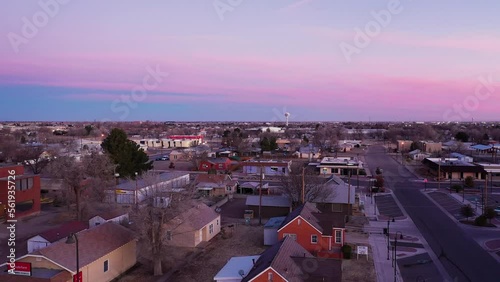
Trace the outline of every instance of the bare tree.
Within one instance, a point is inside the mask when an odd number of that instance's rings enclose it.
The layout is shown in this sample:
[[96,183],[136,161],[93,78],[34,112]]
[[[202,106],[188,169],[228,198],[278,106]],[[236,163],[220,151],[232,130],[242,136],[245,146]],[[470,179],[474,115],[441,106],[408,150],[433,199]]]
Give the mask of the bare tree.
[[[73,194],[76,206],[76,216],[77,220],[82,220],[82,205],[89,209],[95,201],[103,201],[104,197],[104,190],[110,187],[112,184],[114,166],[106,155],[101,155],[94,153],[84,157],[81,162],[72,157],[60,157],[51,162],[47,170],[48,174],[56,178],[62,179],[65,186]],[[63,195],[69,207],[71,203],[71,199],[68,194]]]
[[148,172],[143,175],[143,180],[148,188],[140,193],[144,200],[141,204],[140,208],[136,210],[136,215],[140,220],[138,226],[142,244],[140,245],[145,248],[145,252],[140,252],[145,256],[150,258],[153,262],[153,275],[158,276],[163,274],[162,264],[163,256],[166,252],[165,251],[168,244],[167,231],[164,225],[187,208],[190,202],[189,200],[193,195],[194,188],[190,185],[183,190],[173,189],[162,185],[158,174]]
[[291,199],[293,208],[302,203],[303,197],[306,202],[323,200],[328,197],[331,191],[325,186],[326,179],[320,176],[311,168],[302,167],[301,163],[293,163],[292,165],[291,172],[287,175],[282,175],[280,179],[280,183],[282,186],[282,192]]
[[16,162],[20,162],[29,167],[34,174],[40,174],[50,161],[50,157],[41,155],[46,151],[46,146],[36,145],[23,145],[16,151],[14,159]]

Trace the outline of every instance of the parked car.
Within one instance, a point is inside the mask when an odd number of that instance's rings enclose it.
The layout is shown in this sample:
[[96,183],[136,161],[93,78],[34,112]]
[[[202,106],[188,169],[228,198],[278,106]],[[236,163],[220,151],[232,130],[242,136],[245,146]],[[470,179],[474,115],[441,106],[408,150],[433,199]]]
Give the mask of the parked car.
[[497,216],[500,216],[500,206],[498,206],[493,210],[496,212]]
[[156,157],[156,161],[165,161],[169,160],[169,157],[167,156],[162,156],[157,158]]

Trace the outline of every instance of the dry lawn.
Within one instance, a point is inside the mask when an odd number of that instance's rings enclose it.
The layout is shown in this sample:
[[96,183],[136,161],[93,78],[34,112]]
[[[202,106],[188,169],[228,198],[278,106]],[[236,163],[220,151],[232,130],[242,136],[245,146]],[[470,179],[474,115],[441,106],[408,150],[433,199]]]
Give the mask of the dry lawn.
[[243,256],[261,254],[266,249],[263,245],[263,226],[257,226],[235,225],[232,235],[229,231],[227,236],[220,235],[213,239],[201,254],[187,264],[171,277],[170,281],[195,282],[208,281],[212,281],[217,272],[224,266],[231,257],[236,256]]
[[[377,282],[376,276],[373,259],[370,255],[367,261],[366,256],[359,256],[359,259],[356,259],[356,255],[353,255],[352,259],[344,259],[342,262],[342,282],[357,282],[361,281],[366,282]],[[369,248],[369,252],[371,255],[371,248]]]

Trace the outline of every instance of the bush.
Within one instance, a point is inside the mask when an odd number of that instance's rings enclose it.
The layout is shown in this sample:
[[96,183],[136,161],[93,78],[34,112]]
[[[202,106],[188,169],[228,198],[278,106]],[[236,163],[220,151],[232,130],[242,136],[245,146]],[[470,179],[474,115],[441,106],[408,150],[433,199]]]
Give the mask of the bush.
[[482,215],[479,216],[475,219],[474,224],[477,226],[485,226],[487,224],[487,220],[486,216]]
[[474,178],[471,176],[467,176],[465,179],[464,183],[466,187],[473,188],[474,186]]
[[343,257],[346,259],[350,259],[351,257],[352,247],[349,245],[343,245],[342,248]]
[[460,211],[462,213],[460,214],[467,218],[468,221],[468,218],[474,215],[474,209],[469,205],[465,205],[463,206],[462,207]]
[[491,218],[492,219],[496,217],[496,213],[494,209],[495,208],[489,207],[488,206],[485,210],[485,213],[482,215],[491,222]]
[[463,189],[461,185],[457,184],[455,184],[451,186],[451,189],[456,191],[456,193],[458,193]]

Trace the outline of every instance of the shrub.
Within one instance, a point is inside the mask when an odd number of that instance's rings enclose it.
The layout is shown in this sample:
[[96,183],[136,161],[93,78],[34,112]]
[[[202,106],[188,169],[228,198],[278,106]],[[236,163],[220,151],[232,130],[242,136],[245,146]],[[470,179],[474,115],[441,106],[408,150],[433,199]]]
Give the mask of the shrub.
[[469,205],[464,205],[463,207],[462,205],[461,211],[460,209],[461,214],[467,218],[468,221],[468,218],[474,215],[474,209]]
[[463,189],[461,185],[457,184],[455,184],[451,186],[451,189],[456,191],[456,193],[458,193]]
[[485,210],[485,213],[483,215],[485,218],[489,220],[490,223],[492,221],[490,220],[496,217],[496,213],[494,209],[495,208],[489,207],[488,206]]
[[481,215],[479,216],[475,219],[474,224],[478,226],[485,226],[487,222],[487,219],[485,215]]
[[346,259],[350,259],[351,257],[352,247],[349,245],[343,245],[342,248],[343,257]]
[[465,179],[464,183],[466,187],[473,188],[474,186],[474,178],[471,176],[467,176]]

